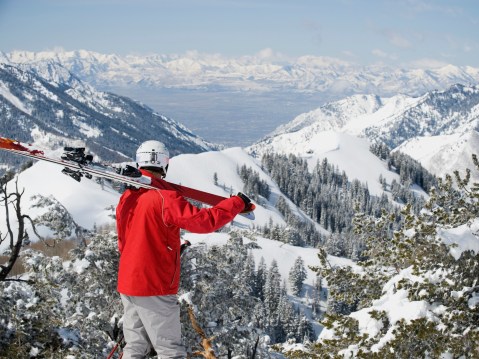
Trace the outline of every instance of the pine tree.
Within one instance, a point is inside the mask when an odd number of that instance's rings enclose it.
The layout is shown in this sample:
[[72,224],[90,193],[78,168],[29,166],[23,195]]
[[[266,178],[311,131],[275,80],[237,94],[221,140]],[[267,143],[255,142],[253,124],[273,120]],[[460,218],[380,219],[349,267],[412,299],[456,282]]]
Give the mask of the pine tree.
[[267,312],[269,316],[277,310],[279,303],[281,295],[281,278],[276,260],[273,260],[267,274],[266,279],[264,293],[264,300],[266,307]]
[[304,281],[307,277],[307,272],[302,257],[298,256],[296,259],[289,273],[289,283],[291,284],[291,288],[294,295],[299,295],[302,289]]
[[[201,247],[191,247],[184,257],[183,262],[194,261],[194,266],[182,265],[182,271],[194,271],[187,274],[183,272],[182,278],[189,276],[195,279],[182,281],[180,295],[186,292],[190,302],[194,304],[197,320],[209,337],[214,337],[215,349],[219,357],[229,357],[238,356],[254,349],[258,340],[264,340],[263,335],[259,338],[256,329],[249,324],[263,325],[261,317],[263,312],[260,299],[254,296],[255,277],[254,272],[254,263],[246,245],[244,245],[241,235],[233,232],[227,245],[215,246],[208,250]],[[183,305],[182,312],[182,319],[185,324],[185,339],[188,348],[195,348],[198,342],[197,333],[191,328],[186,311]],[[263,352],[262,347],[256,347],[256,351]]]
[[[468,170],[464,179],[456,172],[456,186],[450,174],[438,181],[437,188],[433,188],[429,199],[420,213],[414,212],[410,203],[402,209],[398,228],[396,215],[384,212],[379,219],[358,212],[355,219],[355,232],[365,242],[367,250],[357,264],[362,268],[358,271],[350,267],[334,267],[329,264],[324,250],[320,251],[320,266],[313,268],[327,280],[329,287],[328,313],[323,322],[324,328],[322,333],[326,337],[310,347],[310,352],[290,353],[290,357],[321,358],[341,357],[347,354],[359,358],[400,358],[479,357],[479,307],[478,302],[479,252],[470,250],[458,250],[450,243],[456,232],[468,236],[476,236],[475,229],[479,224],[479,184],[469,184],[470,175]],[[384,302],[387,298],[398,295],[412,303],[422,304],[423,308],[419,317],[408,320],[396,318],[374,304]],[[372,332],[360,328],[357,317],[348,315],[359,310],[366,315],[369,325],[379,329]],[[474,164],[479,170],[479,163],[474,155]]]

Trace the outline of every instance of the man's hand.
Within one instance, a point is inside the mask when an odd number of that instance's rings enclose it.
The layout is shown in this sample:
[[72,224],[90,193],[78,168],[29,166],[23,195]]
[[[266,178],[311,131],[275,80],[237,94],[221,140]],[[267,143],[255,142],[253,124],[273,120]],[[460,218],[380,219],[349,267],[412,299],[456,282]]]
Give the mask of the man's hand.
[[182,240],[180,248],[180,257],[186,249],[190,246],[191,246],[191,243],[187,240]]
[[251,201],[249,197],[248,197],[244,194],[240,192],[236,195],[242,199],[245,205],[244,210],[240,213],[245,213],[252,212],[255,208],[254,204]]

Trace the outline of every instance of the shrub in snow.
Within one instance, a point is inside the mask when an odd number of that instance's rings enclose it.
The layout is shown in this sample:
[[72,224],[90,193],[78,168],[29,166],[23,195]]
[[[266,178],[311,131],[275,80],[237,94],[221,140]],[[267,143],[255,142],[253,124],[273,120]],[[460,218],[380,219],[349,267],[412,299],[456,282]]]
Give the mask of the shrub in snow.
[[[479,228],[479,183],[469,186],[468,175],[463,180],[456,174],[458,184],[455,188],[451,175],[440,181],[438,187],[431,190],[430,198],[420,214],[414,214],[408,204],[401,213],[401,228],[394,230],[396,219],[385,212],[380,218],[357,214],[355,218],[355,232],[367,245],[363,260],[358,261],[359,268],[332,267],[328,264],[325,250],[319,252],[321,265],[314,269],[329,283],[330,294],[328,312],[323,322],[324,328],[317,343],[310,345],[307,350],[289,352],[288,357],[321,358],[404,358],[479,357],[479,247],[477,235]],[[474,157],[476,167],[479,161]]]
[[64,261],[58,257],[48,257],[39,252],[29,250],[24,253],[26,274],[22,277],[30,282],[0,282],[0,357],[28,357],[34,354],[40,357],[64,356],[69,354],[87,358],[105,356],[119,334],[119,315],[122,311],[120,299],[116,289],[116,274],[118,263],[116,235],[112,233],[91,235],[88,247],[81,247],[72,251],[70,261]]

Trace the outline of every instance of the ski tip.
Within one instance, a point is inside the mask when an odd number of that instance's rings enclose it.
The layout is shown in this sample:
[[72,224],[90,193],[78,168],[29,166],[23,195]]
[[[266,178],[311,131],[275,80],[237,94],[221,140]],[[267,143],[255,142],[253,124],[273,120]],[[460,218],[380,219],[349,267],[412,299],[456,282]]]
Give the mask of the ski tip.
[[27,152],[33,155],[42,155],[45,153],[44,152],[40,150],[30,149],[26,147],[20,142],[16,140],[4,137],[0,137],[0,149],[8,150],[12,150],[24,152]]

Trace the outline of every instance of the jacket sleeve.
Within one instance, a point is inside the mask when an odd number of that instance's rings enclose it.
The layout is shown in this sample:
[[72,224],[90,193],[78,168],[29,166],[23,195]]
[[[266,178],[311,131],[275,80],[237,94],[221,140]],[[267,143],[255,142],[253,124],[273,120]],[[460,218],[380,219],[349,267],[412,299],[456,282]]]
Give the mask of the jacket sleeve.
[[182,197],[172,191],[161,191],[163,199],[163,215],[165,223],[169,225],[174,225],[178,227],[189,231],[193,233],[210,233],[215,231],[222,227],[234,219],[234,217],[244,209],[244,203],[242,199],[236,196],[223,200],[215,206],[210,208],[204,208],[200,209],[194,206]]

